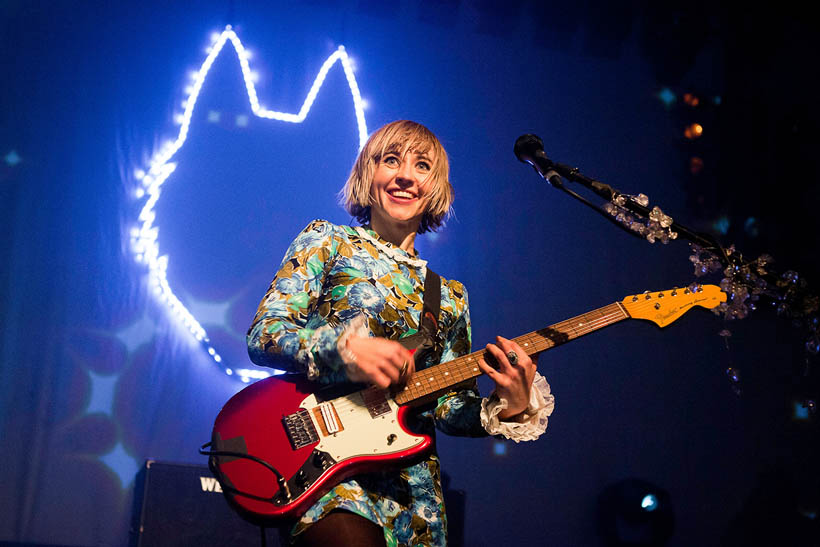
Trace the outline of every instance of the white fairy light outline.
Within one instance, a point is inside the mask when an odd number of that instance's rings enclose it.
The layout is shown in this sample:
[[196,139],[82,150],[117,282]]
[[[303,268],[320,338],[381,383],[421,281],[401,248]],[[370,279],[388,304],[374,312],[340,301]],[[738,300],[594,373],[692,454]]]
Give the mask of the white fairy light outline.
[[[213,360],[222,365],[222,358],[210,342],[206,331],[174,293],[167,280],[168,255],[160,255],[155,206],[160,196],[162,186],[178,165],[171,161],[186,141],[196,103],[205,80],[214,62],[228,42],[233,46],[239,61],[251,109],[254,115],[261,118],[299,124],[305,120],[330,69],[339,61],[343,69],[352,95],[357,124],[360,150],[367,140],[367,130],[364,115],[365,104],[362,98],[355,78],[351,60],[343,46],[339,46],[323,63],[298,113],[281,112],[270,110],[260,105],[254,82],[256,77],[249,64],[250,55],[230,25],[221,32],[213,34],[213,42],[207,50],[207,56],[198,71],[192,73],[193,83],[186,89],[187,97],[182,103],[185,112],[174,117],[180,128],[175,140],[166,142],[150,159],[148,171],[138,169],[134,175],[140,183],[134,194],[137,199],[146,199],[138,217],[138,225],[131,228],[130,235],[131,248],[136,261],[148,267],[148,285],[151,292],[167,309],[171,317],[185,327],[196,340],[201,343]],[[235,369],[224,367],[227,375],[236,375],[244,382],[268,376],[267,372],[243,368]]]

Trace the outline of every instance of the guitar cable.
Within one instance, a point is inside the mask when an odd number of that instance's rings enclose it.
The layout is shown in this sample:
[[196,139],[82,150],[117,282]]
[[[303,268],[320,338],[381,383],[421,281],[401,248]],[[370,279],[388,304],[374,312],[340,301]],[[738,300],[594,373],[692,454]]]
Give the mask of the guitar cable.
[[244,492],[225,482],[224,477],[215,464],[216,458],[221,456],[247,459],[252,461],[261,465],[276,475],[277,481],[286,501],[291,499],[291,494],[286,480],[282,474],[274,467],[264,460],[255,456],[249,454],[231,451],[213,450],[204,450],[212,445],[212,442],[207,442],[200,447],[198,451],[200,455],[209,456],[209,468],[223,486],[223,490],[229,490],[234,493],[256,500],[261,501],[273,502],[275,497],[267,498]]

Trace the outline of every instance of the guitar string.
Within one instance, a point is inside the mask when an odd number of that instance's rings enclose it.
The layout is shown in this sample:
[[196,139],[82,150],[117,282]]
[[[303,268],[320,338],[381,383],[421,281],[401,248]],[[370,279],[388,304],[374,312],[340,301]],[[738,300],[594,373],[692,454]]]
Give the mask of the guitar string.
[[[537,332],[552,329],[571,336],[561,343],[569,341],[614,323],[639,314],[649,308],[654,307],[659,300],[657,298],[638,302],[616,302],[603,307],[555,324],[549,327],[520,336],[514,339],[532,343],[534,351],[527,351],[528,355],[541,352],[559,345],[549,338],[545,339]],[[483,351],[478,351],[418,372],[408,380],[412,380],[418,376],[432,374],[428,379],[428,383],[419,383],[397,393],[391,397],[386,389],[379,397],[396,399],[407,392],[411,398],[408,402],[441,391],[468,379],[485,374],[479,368],[477,372],[474,366],[468,362],[476,363],[474,357]],[[361,408],[358,404],[350,400],[347,395],[342,401],[334,400],[334,406],[339,414],[352,407]],[[454,380],[442,377],[441,372],[461,374],[465,376]],[[600,317],[572,326],[577,319],[583,319],[600,312]],[[366,421],[371,419],[369,413],[361,418]],[[635,312],[631,316],[626,308]],[[357,421],[348,419],[349,424]],[[611,308],[612,312],[603,312]],[[575,331],[570,333],[564,332],[567,330]]]
[[[420,382],[394,395],[394,399],[409,392],[412,400],[434,393],[473,377],[483,374],[480,370],[464,370],[468,368],[475,369],[474,363],[478,362],[469,358],[480,352],[475,352],[418,372],[410,381],[420,376],[427,376],[427,382]],[[568,341],[607,326],[628,317],[616,302],[598,309],[564,321],[547,328],[559,331],[571,330],[573,335]],[[555,346],[552,340],[542,340],[536,331],[516,338],[522,342],[528,340],[536,350],[528,354],[540,352]],[[346,410],[351,406],[360,406],[346,398],[338,404],[334,403],[334,407],[341,411]],[[462,376],[452,380],[442,377],[442,372],[449,373],[454,371],[445,369],[453,369]],[[586,318],[594,313],[602,313],[599,317],[574,326],[577,320]],[[645,304],[632,303],[632,308],[645,308]],[[609,308],[613,310],[608,313],[601,311]]]
[[[460,367],[462,376],[466,372],[463,379],[459,378],[454,381],[447,380],[440,377],[436,378],[435,374],[430,377],[432,383],[422,384],[409,390],[411,397],[410,401],[441,391],[466,379],[481,375],[484,371],[474,374],[472,370],[464,371],[464,362],[458,363],[463,357],[443,364],[445,368],[455,368],[457,372]],[[334,406],[339,414],[343,425],[346,423],[348,427],[354,427],[360,423],[372,423],[374,417],[367,413],[362,412],[354,416],[343,417],[345,410],[349,411],[351,407],[356,408],[363,407],[346,397],[341,401],[334,401]],[[603,322],[606,326],[627,318],[619,308],[618,313],[605,315],[598,319],[587,323],[587,328],[579,329],[580,333],[576,337],[583,335],[598,329]],[[534,346],[544,345],[543,349],[536,349],[534,353],[554,347],[551,340],[546,340]],[[383,404],[389,404],[388,399],[392,398],[385,391],[377,395],[384,398]],[[399,404],[396,398],[406,391],[402,391],[392,397],[395,403]],[[426,368],[425,372],[436,372]],[[532,333],[523,337],[533,337]],[[389,413],[394,412],[390,408]]]
[[[417,383],[394,395],[394,399],[404,394],[413,400],[439,391],[472,377],[484,374],[473,367],[474,360],[469,358],[476,354],[472,353],[425,370],[423,376],[431,374],[424,383]],[[568,341],[628,317],[617,302],[564,321],[547,328],[556,330],[560,332],[569,330],[572,337]],[[545,340],[536,332],[520,336],[516,339],[527,344],[532,343],[534,350],[530,354],[546,350],[557,345],[550,339]],[[655,301],[649,301],[627,303],[629,308],[638,313],[655,305]],[[342,410],[355,403],[343,401],[336,407]],[[442,378],[442,371],[446,375],[451,372],[455,372],[456,379]],[[597,313],[601,313],[600,317],[591,320],[587,318]],[[411,380],[422,375],[421,371],[409,379]],[[576,323],[580,319],[586,319],[586,322]],[[609,308],[614,312],[603,312]],[[465,370],[468,366],[474,370]]]
[[[514,340],[527,344],[532,343],[534,351],[528,351],[528,354],[537,353],[558,345],[554,341],[539,334],[540,331],[552,329],[572,336],[565,341],[579,337],[624,319],[637,316],[656,306],[659,301],[658,296],[638,302],[627,302],[632,297],[628,297],[623,301],[614,303],[556,324],[546,329],[523,335]],[[465,360],[472,361],[469,357],[476,354],[471,354],[450,362],[458,368],[465,368]],[[423,394],[431,393],[427,386],[413,386],[421,389],[411,389],[411,397],[414,391],[419,391]],[[600,317],[590,320],[589,316],[601,313]],[[674,296],[669,296],[672,301],[683,299]],[[467,377],[475,377],[472,371],[467,373]],[[631,309],[632,315],[628,314]]]
[[[415,392],[422,392],[411,399],[411,401],[447,388],[466,380],[483,374],[479,367],[476,375],[472,369],[478,368],[468,362],[476,363],[478,362],[467,358],[482,352],[475,352],[460,357],[445,363],[420,371],[408,380],[412,380],[420,376],[428,377],[426,382],[413,385],[407,390],[403,390],[391,397],[394,399],[409,391],[411,395]],[[584,324],[585,327],[589,326],[592,328],[585,328],[581,334],[576,334],[577,337],[626,318],[621,308],[616,308],[613,313],[603,315]],[[334,402],[334,407],[339,411],[348,410],[352,407],[361,407],[346,397],[338,403]],[[441,372],[454,372],[444,368],[455,369],[455,373],[460,373],[463,377],[452,380],[442,377]],[[554,345],[547,342],[539,342],[532,342],[534,348],[544,343],[545,348],[532,352],[535,353],[548,349]],[[536,333],[530,333],[517,338],[532,337]],[[608,308],[618,304],[611,304],[600,309]],[[584,315],[591,314],[601,310],[595,310]],[[568,327],[573,330],[578,330],[578,327]],[[560,323],[548,328],[556,328]],[[468,367],[472,370],[464,370]]]

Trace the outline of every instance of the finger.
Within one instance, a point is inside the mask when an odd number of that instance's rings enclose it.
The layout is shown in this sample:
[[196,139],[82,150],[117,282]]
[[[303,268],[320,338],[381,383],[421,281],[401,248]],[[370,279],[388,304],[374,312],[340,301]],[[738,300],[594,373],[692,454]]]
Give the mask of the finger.
[[411,377],[415,373],[416,369],[415,363],[413,354],[411,355],[409,360],[407,362],[408,364],[404,376],[405,379]]
[[382,389],[388,389],[392,383],[391,379],[386,375],[378,372],[373,374],[371,378],[371,382],[378,387]]
[[488,348],[480,358],[484,359],[486,364],[487,364],[495,370],[497,371],[500,370],[501,366],[492,352]]
[[415,370],[413,359],[411,359],[403,362],[399,369],[399,377],[397,383],[401,385],[405,384],[408,380],[414,374]]
[[487,344],[486,349],[490,353],[492,357],[498,364],[497,370],[504,372],[510,368],[511,368],[505,352],[496,345],[494,344]]
[[490,365],[481,357],[478,361],[479,368],[492,379],[495,380],[501,374],[497,370]]
[[497,387],[506,388],[510,383],[509,378],[489,365],[484,359],[479,359],[478,362],[479,368],[495,383]]
[[392,363],[398,372],[400,380],[413,373],[415,369],[413,355],[411,352],[402,346],[399,346],[397,353],[392,356]]
[[499,345],[505,353],[505,357],[509,352],[513,352],[518,356],[517,364],[509,363],[514,367],[526,368],[532,361],[525,351],[519,344],[512,340],[507,339],[497,335],[497,340]]
[[400,367],[406,361],[412,360],[412,353],[399,343],[394,341],[389,341],[389,346],[383,354],[385,358]]
[[499,345],[505,352],[514,351],[519,355],[519,357],[526,355],[526,351],[516,342],[513,340],[507,339],[497,335],[497,338]]
[[389,383],[392,384],[399,383],[401,376],[400,370],[401,366],[402,365],[396,366],[394,361],[385,361],[382,365],[380,369],[381,373],[389,378]]
[[398,342],[384,340],[386,343],[380,356],[378,362],[379,369],[386,374],[397,379],[401,374],[401,369],[408,360],[409,353]]
[[401,366],[405,366],[405,362],[407,365],[407,371],[414,371],[415,369],[414,357],[414,353],[403,347],[401,347],[401,359],[402,361]]

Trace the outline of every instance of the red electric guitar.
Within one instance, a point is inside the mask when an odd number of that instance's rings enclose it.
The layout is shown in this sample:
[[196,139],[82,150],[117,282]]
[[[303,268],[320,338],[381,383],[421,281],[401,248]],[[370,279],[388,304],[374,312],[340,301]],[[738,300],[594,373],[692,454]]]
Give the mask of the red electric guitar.
[[[452,387],[482,374],[476,362],[486,353],[481,350],[415,373],[397,393],[372,387],[338,396],[329,396],[299,375],[286,375],[267,378],[245,388],[229,400],[216,418],[209,452],[203,450],[230,503],[247,517],[268,522],[296,517],[335,485],[354,474],[377,470],[404,468],[421,460],[432,447],[433,438],[413,432],[406,427],[404,419],[411,406],[429,401]],[[645,319],[664,327],[695,306],[713,308],[726,300],[726,295],[715,285],[702,285],[693,289],[680,289],[629,296],[624,300],[514,339],[528,354],[532,355],[625,319]]]

